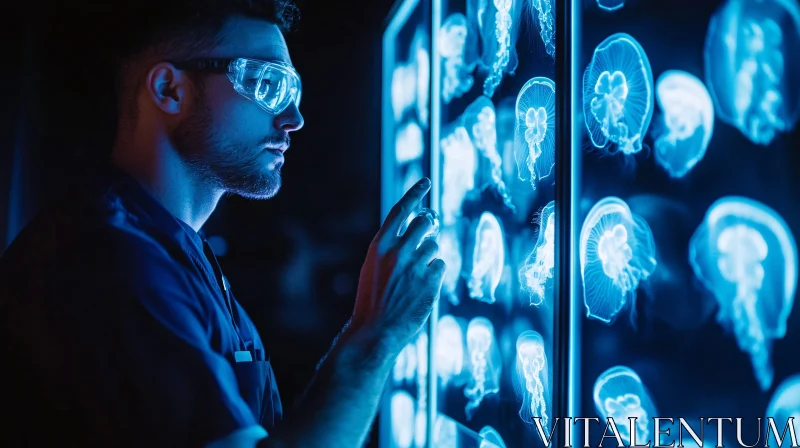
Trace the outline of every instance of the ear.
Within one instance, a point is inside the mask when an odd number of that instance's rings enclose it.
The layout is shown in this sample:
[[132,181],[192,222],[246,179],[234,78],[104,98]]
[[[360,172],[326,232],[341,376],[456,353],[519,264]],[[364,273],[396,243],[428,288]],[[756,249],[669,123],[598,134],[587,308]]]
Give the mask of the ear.
[[190,79],[185,72],[177,69],[170,63],[162,62],[151,68],[147,75],[145,90],[146,96],[154,105],[167,114],[180,114],[187,106],[186,104],[194,87]]

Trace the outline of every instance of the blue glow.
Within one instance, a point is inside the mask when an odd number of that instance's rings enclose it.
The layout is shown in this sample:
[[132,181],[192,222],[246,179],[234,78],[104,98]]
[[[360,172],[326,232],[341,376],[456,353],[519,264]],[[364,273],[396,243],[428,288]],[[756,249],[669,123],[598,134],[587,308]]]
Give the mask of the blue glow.
[[438,44],[439,52],[443,60],[442,87],[441,91],[442,101],[447,105],[452,99],[460,97],[471,89],[474,84],[474,79],[471,73],[474,67],[466,63],[465,48],[468,30],[468,23],[466,17],[460,13],[454,13],[447,17],[441,27],[439,33]]
[[519,335],[516,342],[516,376],[515,381],[518,397],[523,402],[518,415],[527,426],[533,424],[532,417],[540,417],[543,428],[548,428],[550,424],[549,418],[551,397],[548,378],[548,366],[543,337],[535,331],[528,330]]
[[437,448],[458,448],[458,429],[455,421],[452,420],[443,415],[439,414],[436,418],[433,433],[433,446]]
[[642,147],[642,139],[650,124],[653,112],[653,76],[648,58],[640,44],[628,34],[618,33],[607,38],[594,50],[594,54],[584,74],[583,83],[583,98],[585,123],[593,145],[598,148],[605,148],[610,143],[615,144],[625,155],[639,152]]
[[673,70],[662,73],[656,84],[656,99],[663,114],[662,130],[654,133],[655,145],[655,160],[672,178],[679,178],[685,176],[703,157],[713,134],[714,112],[712,101],[707,89],[701,81],[693,75],[682,71]]
[[400,386],[407,382],[413,382],[416,376],[417,362],[416,343],[408,343],[403,349],[398,356],[393,367],[393,379],[396,385]]
[[538,223],[539,227],[537,243],[519,271],[521,288],[529,295],[531,305],[538,306],[545,302],[545,289],[548,281],[553,278],[554,262],[554,235],[555,231],[554,220],[554,207],[555,201],[551,201],[544,207],[539,215]]
[[552,174],[555,164],[555,147],[556,143],[555,134],[555,83],[550,79],[543,77],[538,77],[528,80],[518,94],[516,105],[515,154],[520,180],[530,180],[531,186],[535,189],[538,182]]
[[461,246],[459,242],[457,233],[455,228],[451,227],[447,227],[439,233],[439,257],[446,263],[447,269],[442,289],[442,294],[455,306],[460,303],[457,287],[461,276],[462,265]]
[[480,154],[489,162],[486,171],[479,173],[481,189],[491,185],[503,199],[506,206],[513,209],[503,178],[503,164],[497,146],[497,134],[495,109],[490,99],[482,95],[467,107],[462,117],[462,125],[468,132],[473,144]]
[[427,408],[427,402],[428,358],[428,333],[422,330],[417,337],[416,342],[417,364],[417,396],[418,406],[421,408]]
[[396,391],[392,394],[391,403],[392,435],[394,446],[398,448],[410,448],[414,437],[415,413],[413,398],[407,391]]
[[600,374],[595,383],[593,390],[593,397],[597,413],[602,419],[613,418],[617,426],[618,434],[625,444],[631,443],[631,427],[629,418],[636,417],[636,443],[648,443],[651,436],[652,418],[658,416],[652,397],[636,372],[626,366],[615,366]]
[[482,64],[490,71],[484,82],[483,94],[491,98],[502,80],[504,73],[513,73],[518,63],[515,46],[518,35],[519,23],[522,7],[522,0],[471,0],[468,6],[472,8],[475,14],[482,44]]
[[451,315],[445,315],[440,318],[437,324],[435,347],[437,376],[441,381],[441,386],[446,387],[451,380],[461,375],[464,366],[465,352],[465,339],[463,330],[456,319]]
[[630,303],[632,314],[635,310],[636,290],[640,283],[648,278],[656,268],[655,245],[650,227],[641,217],[633,214],[625,202],[615,197],[606,197],[595,204],[588,214],[583,224],[580,235],[580,253],[581,271],[587,317],[608,323],[612,323],[621,309]]
[[396,136],[395,150],[396,152],[396,163],[403,164],[419,160],[423,156],[424,148],[424,139],[423,132],[419,124],[414,121],[410,121],[398,129]]
[[713,294],[719,305],[717,321],[726,328],[733,331],[740,349],[750,355],[757,381],[765,392],[772,384],[774,374],[771,359],[771,347],[774,340],[784,337],[797,286],[798,255],[796,242],[787,224],[776,212],[760,202],[741,197],[725,197],[712,204],[690,242],[689,261],[701,283]]
[[496,217],[488,212],[483,212],[474,231],[475,240],[471,270],[467,284],[470,298],[488,303],[496,302],[495,291],[500,283],[505,263],[505,250],[502,229]]
[[469,322],[467,330],[467,344],[469,357],[471,378],[468,386],[464,391],[464,395],[469,401],[465,408],[466,418],[470,421],[474,413],[487,395],[499,393],[499,383],[502,367],[502,358],[495,337],[493,326],[489,320],[483,317],[476,317]]
[[800,111],[800,74],[792,67],[798,67],[785,59],[787,55],[794,54],[800,41],[800,7],[795,0],[728,0],[714,15],[709,24],[704,51],[706,81],[714,101],[717,114],[724,122],[735,127],[756,145],[769,145],[777,133],[786,132],[796,125]]
[[442,168],[442,191],[441,198],[442,220],[445,226],[454,225],[461,212],[461,207],[466,193],[474,188],[478,164],[476,148],[473,144],[467,131],[463,126],[459,126],[450,134],[443,138],[440,144],[443,161]]
[[429,120],[430,100],[429,102],[431,73],[429,48],[430,46],[428,34],[422,28],[418,28],[414,36],[411,46],[409,60],[415,69],[415,73],[416,87],[415,85],[416,96],[415,101],[417,116],[422,124],[427,127]]
[[533,21],[538,24],[540,35],[545,46],[545,50],[549,56],[555,58],[555,39],[554,35],[555,29],[555,9],[551,0],[531,0],[531,13],[534,14]]
[[507,448],[501,436],[495,429],[490,426],[485,426],[480,430],[479,435],[481,438],[479,448]]
[[[795,374],[782,382],[776,389],[771,399],[767,408],[766,417],[771,417],[774,419],[776,428],[780,435],[788,423],[789,419],[793,417],[793,424],[785,434],[784,443],[775,445],[787,447],[797,446],[800,441],[800,374]],[[765,428],[769,437],[774,437],[774,433],[770,434],[770,427]],[[772,439],[766,439],[764,443],[769,444]]]
[[597,3],[600,8],[607,11],[615,11],[621,9],[625,4],[625,0],[597,0]]

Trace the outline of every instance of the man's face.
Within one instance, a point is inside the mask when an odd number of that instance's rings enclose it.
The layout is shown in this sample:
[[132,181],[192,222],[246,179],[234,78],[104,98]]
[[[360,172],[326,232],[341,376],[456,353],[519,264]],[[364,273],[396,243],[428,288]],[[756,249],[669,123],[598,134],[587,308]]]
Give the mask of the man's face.
[[[284,162],[284,153],[289,147],[289,133],[302,128],[303,118],[293,102],[280,114],[272,115],[261,108],[254,102],[237,93],[227,75],[203,74],[197,77],[197,95],[171,137],[181,156],[202,179],[228,192],[255,199],[270,198],[276,194],[281,184],[280,170]],[[223,42],[204,57],[217,58],[245,58],[291,63],[286,43],[278,27],[265,21],[241,18],[229,21],[223,32]]]

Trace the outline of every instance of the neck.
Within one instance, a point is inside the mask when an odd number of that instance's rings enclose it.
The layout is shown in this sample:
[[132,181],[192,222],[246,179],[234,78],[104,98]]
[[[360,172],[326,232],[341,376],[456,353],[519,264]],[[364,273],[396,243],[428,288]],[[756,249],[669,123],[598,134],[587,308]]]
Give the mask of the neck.
[[134,178],[174,216],[192,227],[195,231],[199,231],[213,212],[223,193],[223,190],[200,178],[179,156],[174,147],[166,142],[150,142],[142,144],[135,141],[125,142],[117,139],[112,156],[112,163],[126,172]]

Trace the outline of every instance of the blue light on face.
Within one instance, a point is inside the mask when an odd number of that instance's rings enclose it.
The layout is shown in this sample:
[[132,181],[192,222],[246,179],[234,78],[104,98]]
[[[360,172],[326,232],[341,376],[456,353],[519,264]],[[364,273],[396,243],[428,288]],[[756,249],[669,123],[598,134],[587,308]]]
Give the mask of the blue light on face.
[[597,47],[583,77],[583,98],[585,123],[593,145],[598,148],[605,148],[610,143],[615,144],[625,155],[641,151],[642,139],[650,123],[653,112],[653,76],[648,58],[640,44],[628,34],[618,33],[607,38]]
[[607,11],[615,11],[621,9],[625,4],[625,0],[597,0],[597,3],[600,8]]
[[469,400],[465,408],[467,419],[471,419],[474,413],[485,397],[499,392],[499,380],[502,368],[502,358],[495,337],[494,328],[490,321],[483,317],[476,317],[469,322],[467,330],[467,342],[471,379],[464,391],[465,397]]
[[471,74],[473,67],[466,63],[465,47],[467,39],[468,25],[466,17],[460,13],[454,13],[447,17],[440,28],[438,44],[439,52],[442,59],[442,86],[441,93],[443,103],[448,104],[452,99],[460,97],[471,89],[475,81]]
[[531,10],[533,22],[538,24],[540,35],[545,46],[545,50],[550,57],[555,57],[555,39],[554,35],[555,27],[555,9],[552,0],[531,0]]
[[652,427],[652,419],[658,415],[651,396],[638,374],[630,368],[623,366],[615,366],[605,371],[597,378],[593,390],[593,397],[597,413],[603,419],[613,418],[619,434],[625,445],[631,442],[631,418],[636,417],[634,425],[637,443],[648,443],[651,435],[648,429]]
[[732,330],[741,349],[750,355],[757,380],[763,391],[769,389],[773,380],[773,370],[770,358],[772,342],[785,336],[786,323],[792,308],[797,282],[798,259],[796,242],[786,223],[776,212],[760,202],[741,197],[725,197],[712,204],[690,242],[689,261],[698,279],[715,297],[719,306],[717,321],[726,328]]
[[542,77],[537,77],[530,80],[523,86],[518,95],[516,105],[515,154],[520,180],[529,180],[534,190],[538,182],[552,174],[555,162],[555,84],[552,80]]
[[519,411],[519,416],[525,424],[533,424],[532,418],[539,417],[544,428],[549,428],[550,398],[550,393],[548,377],[548,366],[543,337],[531,329],[520,334],[516,342],[516,369],[515,388],[522,405]]
[[636,290],[640,282],[645,281],[654,271],[657,265],[655,257],[655,245],[651,229],[644,219],[632,213],[625,202],[615,197],[606,197],[598,202],[589,212],[581,229],[579,250],[584,294],[584,301],[588,317],[608,323],[612,323],[621,309],[630,303],[632,313],[635,309]]
[[467,284],[471,298],[482,302],[495,303],[495,292],[500,283],[505,263],[505,249],[502,229],[499,222],[495,216],[488,212],[483,212],[476,226],[474,234],[475,240],[471,268]]
[[714,112],[711,97],[702,82],[695,76],[683,71],[672,70],[662,74],[656,84],[656,99],[663,114],[663,120],[660,124],[661,130],[654,132],[655,146],[655,160],[672,178],[684,177],[704,156],[713,133]]
[[539,215],[539,223],[538,239],[535,247],[523,264],[519,274],[521,287],[529,296],[531,305],[537,306],[544,303],[547,281],[553,278],[554,262],[554,207],[555,201],[551,201],[544,207]]
[[704,51],[706,80],[714,100],[717,113],[722,120],[738,129],[755,144],[769,145],[777,133],[788,131],[795,126],[800,115],[800,75],[797,62],[785,56],[796,51],[800,42],[800,5],[794,0],[729,0],[715,13],[709,24]]

